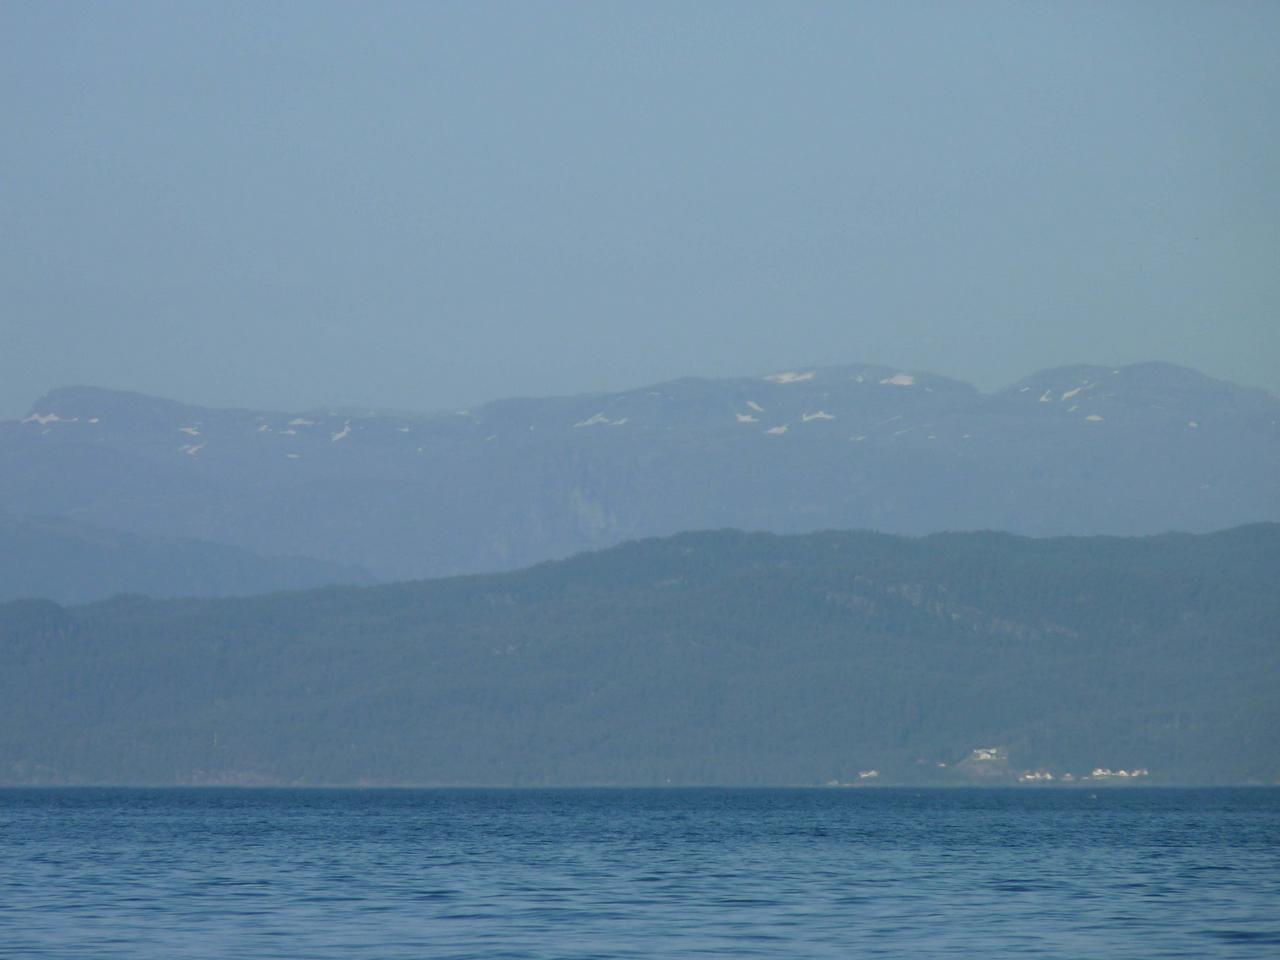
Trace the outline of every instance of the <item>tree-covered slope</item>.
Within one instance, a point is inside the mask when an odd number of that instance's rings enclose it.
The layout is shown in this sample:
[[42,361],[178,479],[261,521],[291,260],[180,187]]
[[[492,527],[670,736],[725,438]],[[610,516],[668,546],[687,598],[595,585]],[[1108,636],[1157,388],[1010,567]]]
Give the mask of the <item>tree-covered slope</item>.
[[[0,606],[0,780],[11,782],[538,784],[823,783],[878,769],[877,782],[1002,781],[1026,769],[1085,775],[1095,767],[1147,768],[1150,782],[1274,782],[1280,774],[1280,525],[1257,525],[1209,535],[1031,540],[1004,534],[942,534],[914,540],[864,532],[782,536],[720,531],[638,542],[512,573],[363,588],[332,588],[238,599],[161,601],[125,597],[76,608],[28,600]],[[966,759],[980,746],[1006,750],[991,762]]]

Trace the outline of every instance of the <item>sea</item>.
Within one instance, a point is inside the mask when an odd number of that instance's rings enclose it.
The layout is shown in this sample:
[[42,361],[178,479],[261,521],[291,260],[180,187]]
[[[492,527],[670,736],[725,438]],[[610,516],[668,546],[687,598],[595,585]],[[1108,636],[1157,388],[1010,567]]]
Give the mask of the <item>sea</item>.
[[882,789],[282,790],[264,789],[16,789],[0,791],[0,958],[280,958],[318,960],[429,958],[962,957],[1162,958],[1280,957],[1280,789]]

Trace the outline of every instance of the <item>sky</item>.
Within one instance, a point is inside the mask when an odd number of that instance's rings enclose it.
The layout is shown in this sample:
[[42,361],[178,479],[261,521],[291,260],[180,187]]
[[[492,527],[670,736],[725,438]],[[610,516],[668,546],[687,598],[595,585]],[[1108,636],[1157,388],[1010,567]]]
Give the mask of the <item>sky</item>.
[[1280,394],[1280,3],[657,3],[70,3],[2,1],[0,21],[0,417],[21,416],[45,390],[79,383],[134,390],[210,405],[297,409],[337,405],[428,411],[500,398],[625,389],[678,377],[761,374],[808,364],[877,363],[950,375],[992,390],[1051,365],[1167,360]]

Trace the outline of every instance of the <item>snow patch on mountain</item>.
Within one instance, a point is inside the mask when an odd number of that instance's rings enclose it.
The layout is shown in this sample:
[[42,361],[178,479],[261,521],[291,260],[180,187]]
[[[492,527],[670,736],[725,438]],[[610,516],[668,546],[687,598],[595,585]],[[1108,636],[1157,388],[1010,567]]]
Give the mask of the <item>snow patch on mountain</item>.
[[602,411],[586,419],[573,424],[574,428],[586,427],[599,425],[620,426],[627,423],[627,418],[622,418],[615,420],[610,420]]
[[55,422],[73,422],[79,418],[62,419],[57,413],[40,414],[34,413],[20,421],[24,423],[34,422],[43,427]]
[[796,371],[784,371],[784,372],[768,375],[763,378],[764,380],[779,384],[788,384],[806,381],[813,379],[816,375],[815,371],[798,372]]

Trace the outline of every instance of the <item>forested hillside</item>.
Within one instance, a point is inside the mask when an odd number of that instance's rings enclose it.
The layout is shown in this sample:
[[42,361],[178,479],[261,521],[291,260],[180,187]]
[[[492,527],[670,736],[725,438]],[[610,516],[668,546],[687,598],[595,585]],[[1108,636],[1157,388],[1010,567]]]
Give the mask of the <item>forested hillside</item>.
[[[240,599],[159,601],[130,596],[68,609],[44,600],[0,605],[0,781],[11,783],[602,784],[813,784],[829,782],[1013,782],[1025,770],[1083,777],[1097,767],[1149,770],[1144,782],[1276,782],[1280,774],[1280,526],[1265,523],[1209,535],[1034,540],[994,533],[934,535],[920,539],[842,532],[789,536],[718,531],[638,542],[512,573],[360,588],[329,588]],[[973,759],[977,748],[997,748],[987,760]]]

